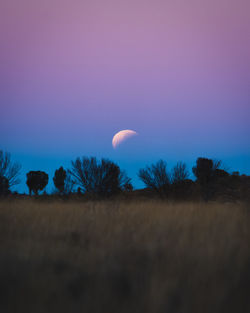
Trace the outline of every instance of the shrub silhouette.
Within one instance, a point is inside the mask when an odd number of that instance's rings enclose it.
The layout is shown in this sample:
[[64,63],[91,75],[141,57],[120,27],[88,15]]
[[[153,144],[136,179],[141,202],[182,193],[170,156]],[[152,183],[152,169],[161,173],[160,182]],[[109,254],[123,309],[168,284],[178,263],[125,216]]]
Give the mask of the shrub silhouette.
[[226,201],[245,200],[249,201],[250,199],[250,176],[245,175],[241,175],[237,172],[233,172],[232,175],[223,170],[218,170],[220,171],[216,171],[216,179],[214,183],[215,185],[216,193],[215,195],[217,199],[225,200]]
[[189,172],[188,172],[186,164],[182,162],[178,162],[174,168],[172,169],[171,182],[175,184],[180,183],[184,181],[189,178]]
[[224,177],[229,173],[219,168],[222,166],[222,162],[217,160],[214,160],[206,158],[198,158],[196,162],[196,166],[192,169],[194,174],[201,189],[201,195],[206,202],[207,200],[212,199],[215,194],[216,190],[216,186],[215,186],[217,182],[220,177]]
[[123,187],[124,191],[128,191],[129,192],[133,191],[133,185],[130,183],[125,183],[124,185],[124,189]]
[[158,162],[147,167],[139,170],[138,176],[143,182],[146,186],[147,187],[153,190],[162,195],[164,195],[168,194],[170,186],[170,180],[169,175],[167,172],[167,164],[163,160],[159,160]]
[[0,175],[1,177],[5,177],[8,181],[9,188],[20,183],[20,181],[18,178],[18,177],[20,174],[21,169],[21,165],[18,163],[12,162],[11,158],[11,154],[7,152],[2,152],[4,151],[0,150]]
[[95,194],[102,196],[109,196],[117,193],[120,191],[124,190],[126,185],[130,183],[131,179],[127,177],[126,173],[121,171],[118,165],[107,159],[102,159],[99,163],[95,157],[81,157],[83,158],[78,158],[74,161],[72,161],[72,167],[69,171],[74,181],[81,189],[83,193]]
[[[143,190],[129,193],[131,195],[140,195],[153,196],[152,191],[156,192],[161,196],[168,196],[169,198],[185,200],[200,200],[201,198],[206,201],[211,200],[233,201],[238,200],[250,200],[250,176],[242,175],[238,172],[234,172],[230,175],[223,167],[221,161],[201,157],[196,160],[196,163],[192,170],[196,180],[189,179],[189,173],[186,164],[182,162],[178,162],[173,168],[170,175],[167,171],[167,165],[165,161],[161,160],[157,162],[139,170],[138,176],[147,188]],[[107,159],[102,159],[99,161],[94,157],[81,157],[72,162],[72,168],[66,171],[63,167],[58,168],[55,172],[53,179],[56,189],[62,194],[70,194],[77,191],[79,195],[84,194],[98,195],[104,197],[116,194],[121,191],[125,191],[129,192],[133,191],[133,187],[131,183],[131,179],[127,177],[126,173],[120,170],[119,166]],[[0,150],[0,196],[10,194],[10,188],[19,183],[18,177],[22,166],[18,163],[12,162],[10,153],[4,152]],[[48,182],[49,177],[45,172],[37,171],[30,171],[27,175],[27,179],[26,183],[29,188],[29,193],[37,194],[44,189]]]
[[194,187],[194,183],[192,180],[188,179],[190,175],[186,164],[182,162],[178,162],[173,168],[172,170],[171,177],[171,184],[172,182],[171,189],[171,193],[174,199],[180,200],[184,200],[188,199],[192,197]]
[[9,192],[9,182],[7,178],[3,176],[0,176],[0,196],[3,196],[8,194]]
[[25,176],[27,176],[27,180],[26,183],[29,189],[30,196],[33,191],[35,195],[38,195],[38,192],[44,189],[48,183],[48,174],[42,171],[31,171]]
[[53,181],[55,186],[59,191],[61,194],[64,193],[65,193],[65,182],[67,174],[65,170],[64,171],[63,167],[61,167],[55,171],[55,176],[54,174]]

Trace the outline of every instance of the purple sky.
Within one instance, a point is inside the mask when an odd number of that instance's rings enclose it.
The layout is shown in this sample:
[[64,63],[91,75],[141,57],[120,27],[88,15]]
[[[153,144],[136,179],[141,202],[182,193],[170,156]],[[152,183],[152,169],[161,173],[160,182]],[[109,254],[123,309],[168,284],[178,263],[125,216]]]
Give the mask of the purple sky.
[[[83,155],[107,156],[117,162],[134,177],[139,167],[163,157],[171,164],[181,159],[191,165],[199,155],[222,159],[230,169],[250,173],[250,15],[250,0],[168,0],[127,0],[0,0],[0,148],[9,151],[24,164],[23,175],[29,170],[43,169],[50,173],[62,164],[68,167],[70,159]],[[123,144],[119,150],[113,151],[111,143],[115,131],[129,128],[137,131],[140,135]]]

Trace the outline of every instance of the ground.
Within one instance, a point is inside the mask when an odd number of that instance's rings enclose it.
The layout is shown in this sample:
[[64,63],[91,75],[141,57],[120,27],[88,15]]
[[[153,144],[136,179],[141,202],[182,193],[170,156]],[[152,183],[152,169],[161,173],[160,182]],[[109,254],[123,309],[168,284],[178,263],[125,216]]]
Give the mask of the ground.
[[64,201],[60,200],[46,201],[25,199],[0,201],[0,312],[24,313],[105,312],[184,313],[210,313],[250,312],[249,294],[250,290],[250,206],[243,203],[172,203],[165,201],[134,200],[130,201],[121,200],[99,201]]

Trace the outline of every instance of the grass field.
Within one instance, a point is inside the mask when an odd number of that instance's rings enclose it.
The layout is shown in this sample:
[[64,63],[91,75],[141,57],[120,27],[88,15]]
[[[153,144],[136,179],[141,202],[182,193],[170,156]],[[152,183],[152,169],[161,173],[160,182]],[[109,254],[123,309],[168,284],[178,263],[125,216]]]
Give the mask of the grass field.
[[207,313],[250,312],[250,208],[246,204],[192,203],[173,203],[153,201],[94,201],[90,202],[36,201],[27,199],[21,200],[0,201],[0,312],[21,313],[93,312],[112,313],[121,312],[166,313]]

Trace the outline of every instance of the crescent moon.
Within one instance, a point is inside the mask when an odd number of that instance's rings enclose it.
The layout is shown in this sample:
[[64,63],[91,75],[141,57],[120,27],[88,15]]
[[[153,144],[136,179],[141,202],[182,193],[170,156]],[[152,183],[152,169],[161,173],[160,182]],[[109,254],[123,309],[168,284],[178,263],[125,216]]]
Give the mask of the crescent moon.
[[112,140],[112,145],[114,149],[120,144],[124,141],[131,137],[136,136],[134,135],[138,135],[138,133],[132,130],[124,130],[117,132],[114,136]]

